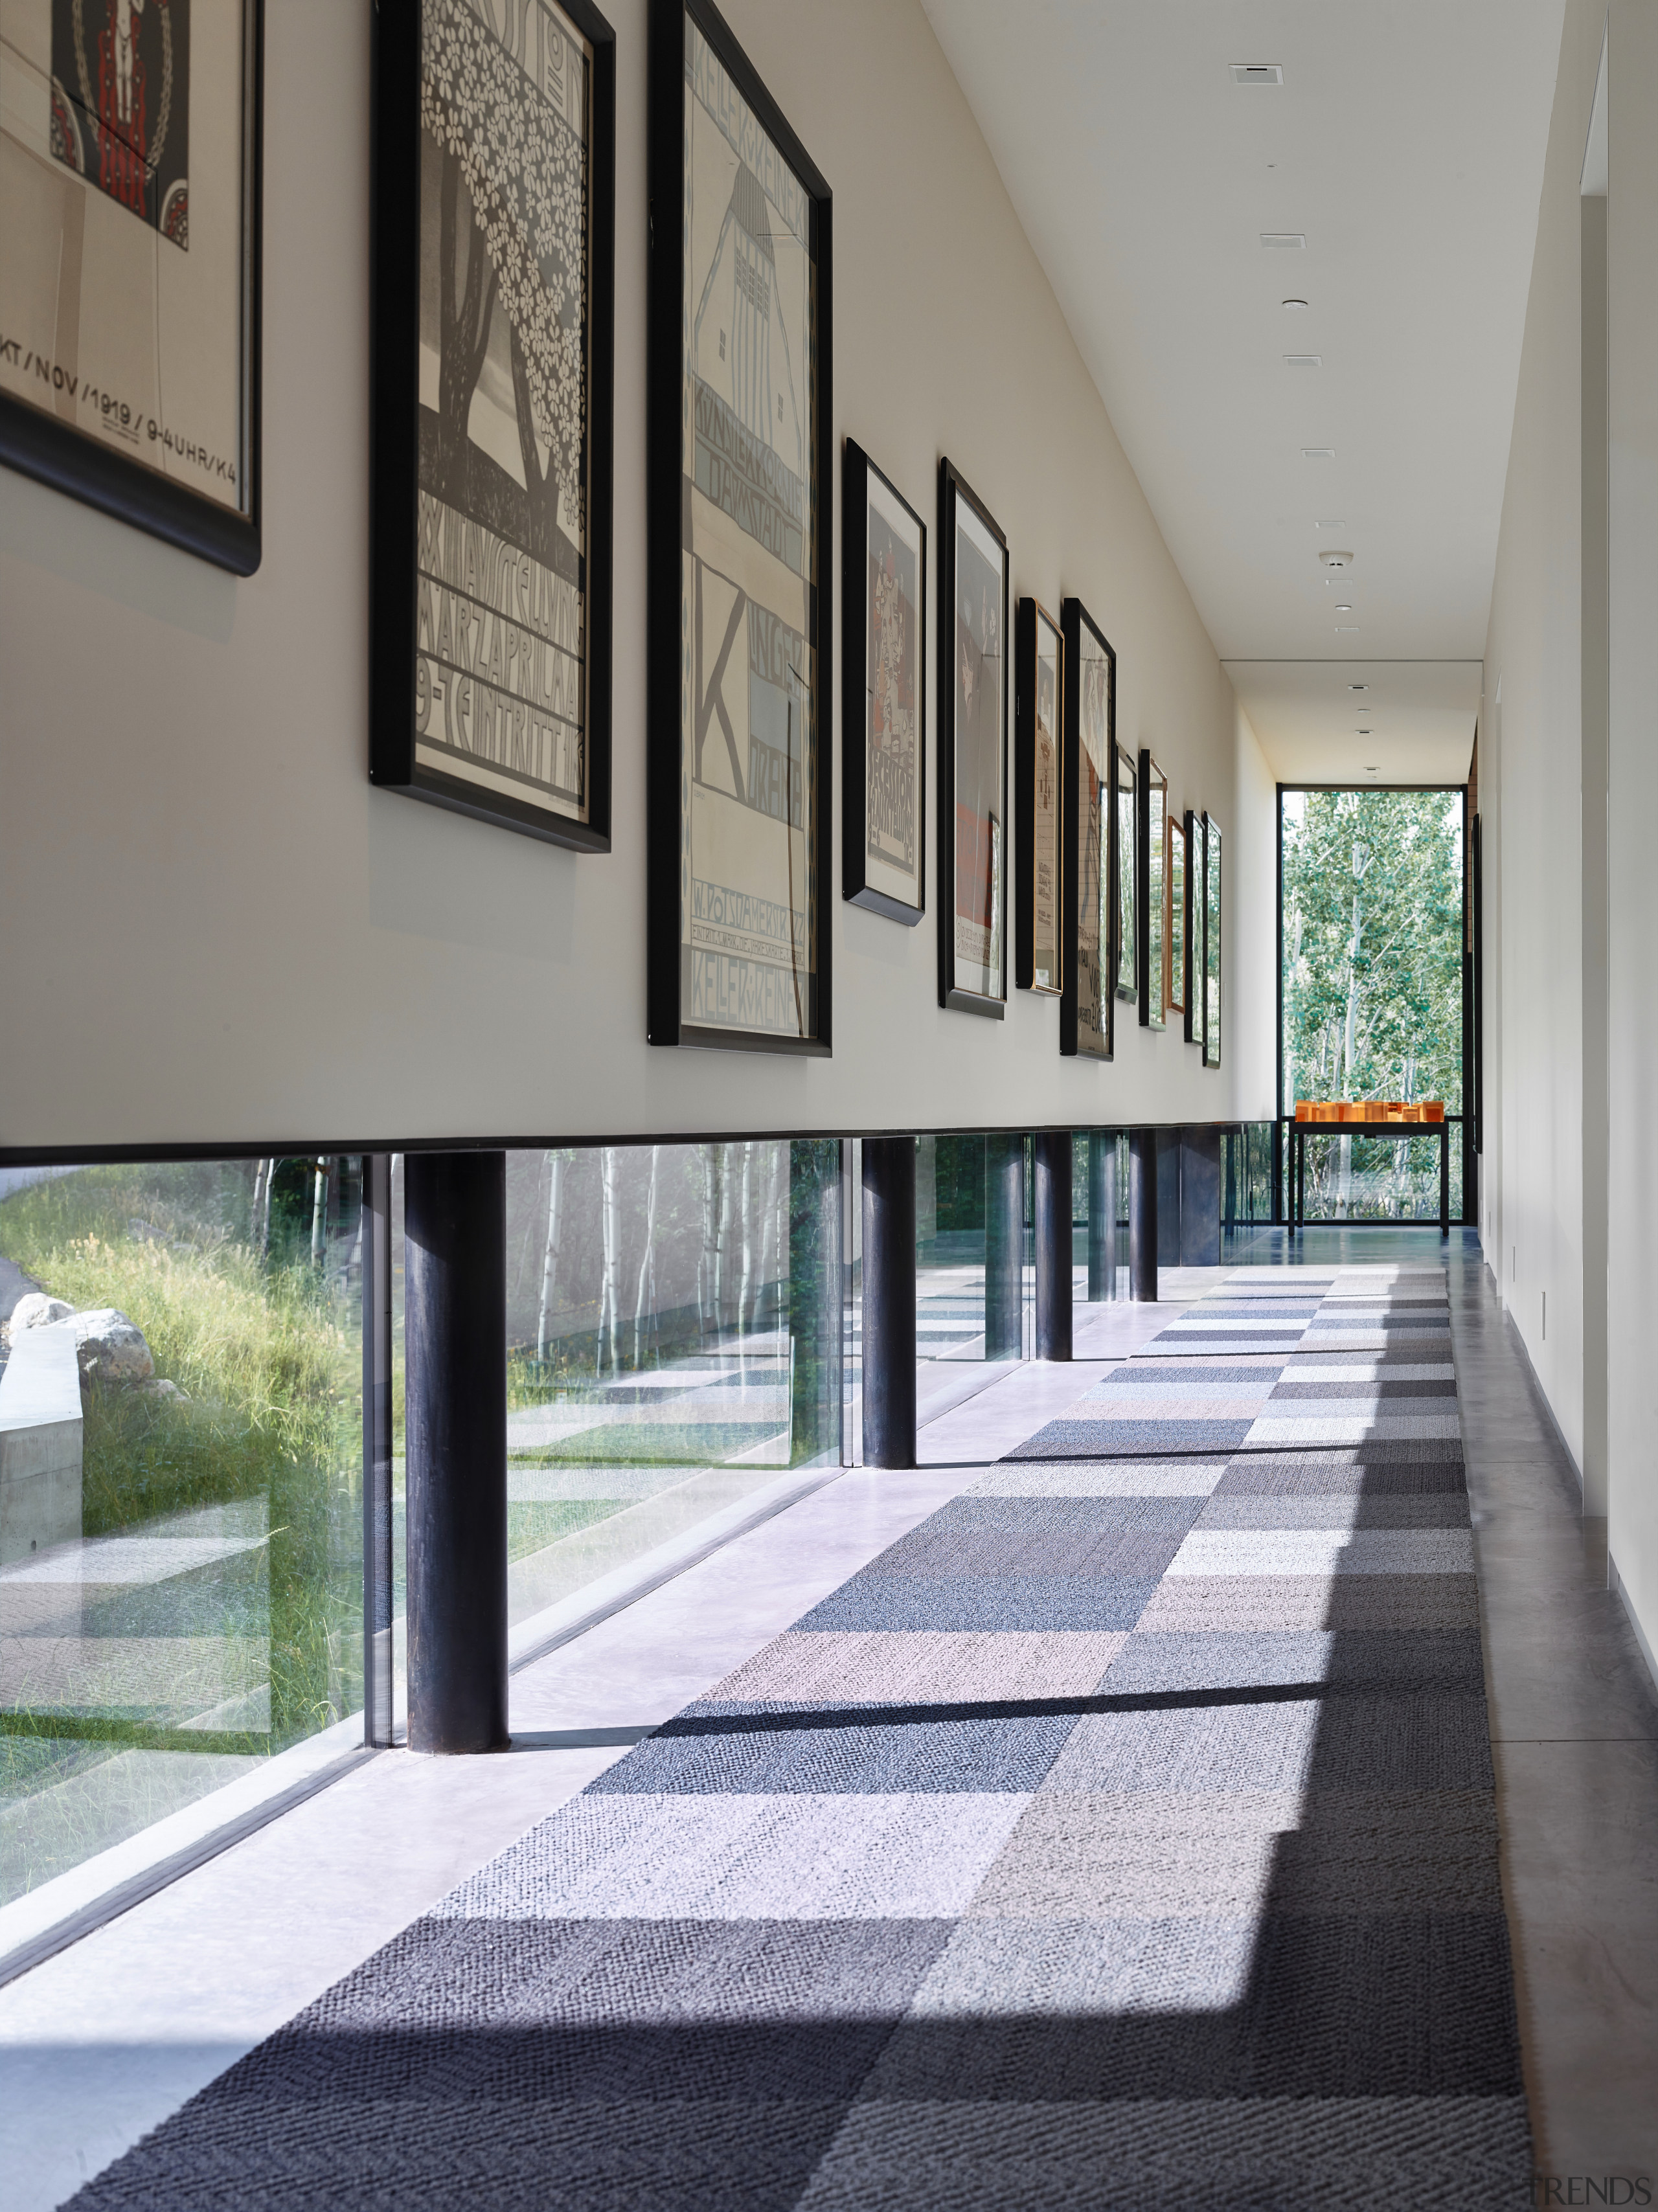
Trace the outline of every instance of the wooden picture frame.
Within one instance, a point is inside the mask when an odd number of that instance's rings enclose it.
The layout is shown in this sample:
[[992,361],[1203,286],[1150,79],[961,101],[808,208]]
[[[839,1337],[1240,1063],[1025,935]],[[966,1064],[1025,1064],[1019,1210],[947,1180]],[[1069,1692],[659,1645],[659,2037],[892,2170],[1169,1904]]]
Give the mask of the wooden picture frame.
[[1203,1047],[1204,975],[1204,825],[1206,817],[1188,807],[1185,817],[1186,885],[1185,939],[1186,993],[1183,1010],[1185,1041]]
[[1141,919],[1140,985],[1139,1011],[1142,1025],[1161,1030],[1165,1025],[1167,957],[1167,781],[1147,748],[1140,753],[1137,853],[1137,901]]
[[1112,872],[1114,889],[1112,918],[1112,959],[1114,994],[1117,998],[1131,1004],[1137,1000],[1142,934],[1139,926],[1137,850],[1138,835],[1138,775],[1134,757],[1126,749],[1115,746],[1114,802],[1112,828]]
[[1063,989],[1063,725],[1064,643],[1061,627],[1033,597],[1018,602],[1015,644],[1015,801],[1016,870],[1015,981],[1021,988],[1058,998]]
[[0,234],[4,242],[3,325],[0,330],[0,462],[239,576],[253,574],[261,561],[260,358],[263,0],[235,0],[214,8],[153,5],[130,14],[130,61],[124,76],[104,51],[113,36],[76,0],[53,0],[42,10],[40,51],[27,52],[0,31],[0,73],[9,89],[0,112]]
[[822,1055],[832,1050],[831,566],[832,496],[832,193],[711,0],[651,0],[649,119],[648,449],[647,1032],[649,1042]]
[[1065,830],[1064,967],[1059,1043],[1061,1055],[1110,1060],[1114,1050],[1115,993],[1110,986],[1113,957],[1112,887],[1114,884],[1115,652],[1077,598],[1066,598],[1061,610],[1065,648],[1064,757],[1062,770]]
[[849,436],[844,447],[842,517],[842,891],[844,899],[910,927],[918,924],[925,910],[926,757],[926,525],[860,445]]
[[1182,820],[1173,811],[1167,817],[1167,854],[1166,869],[1164,998],[1166,1012],[1180,1016],[1183,1027],[1187,985],[1187,932],[1186,914],[1189,877],[1186,830]]
[[938,991],[940,1006],[1002,1020],[1006,1015],[1007,987],[1009,729],[1008,704],[1009,555],[1006,534],[947,457],[939,468],[938,766]]
[[1204,816],[1204,965],[1203,1060],[1205,1067],[1218,1069],[1222,1063],[1222,830],[1212,816]]
[[616,40],[591,0],[539,0],[506,15],[509,44],[467,0],[436,0],[425,8],[375,10],[370,779],[375,785],[581,852],[608,852],[611,830],[612,536]]

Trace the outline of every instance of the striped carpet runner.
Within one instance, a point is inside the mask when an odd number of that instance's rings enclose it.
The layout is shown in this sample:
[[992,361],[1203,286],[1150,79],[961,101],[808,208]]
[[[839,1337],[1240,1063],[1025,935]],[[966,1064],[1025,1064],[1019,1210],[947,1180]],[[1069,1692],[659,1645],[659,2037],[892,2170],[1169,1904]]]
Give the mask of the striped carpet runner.
[[1026,2212],[1106,2207],[1507,2206],[1524,2203],[1529,2169],[1443,1271],[1401,1268],[1248,1269],[1139,1352],[216,2082],[74,2200],[88,2207],[440,2206]]

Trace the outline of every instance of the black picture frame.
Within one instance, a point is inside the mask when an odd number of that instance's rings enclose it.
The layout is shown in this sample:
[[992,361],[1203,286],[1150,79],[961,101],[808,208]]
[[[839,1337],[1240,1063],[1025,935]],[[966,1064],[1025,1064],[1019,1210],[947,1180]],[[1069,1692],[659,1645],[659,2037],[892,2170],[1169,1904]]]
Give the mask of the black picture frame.
[[[829,651],[832,538],[832,198],[829,187],[711,0],[650,0],[649,73],[647,773],[647,1038],[651,1043],[826,1056],[832,1052],[832,657]],[[685,465],[686,228],[684,214],[687,154],[687,26],[729,109],[721,130],[753,131],[753,155],[769,172],[763,186],[747,157],[738,157],[732,187],[732,219],[740,225],[738,173],[775,209],[774,192],[787,198],[800,228],[789,234],[806,256],[811,280],[803,286],[811,359],[796,371],[801,506],[798,597],[797,655],[780,672],[799,687],[801,781],[795,786],[794,692],[789,692],[785,738],[790,781],[784,818],[792,830],[795,807],[812,817],[802,828],[808,967],[802,972],[794,927],[793,844],[787,840],[790,930],[787,960],[761,961],[711,945],[695,950],[696,840],[691,812],[703,783],[686,750],[716,714],[733,763],[732,799],[748,806],[756,758],[751,724],[748,779],[739,789],[735,733],[723,705],[713,705],[727,665],[716,637],[711,676],[701,669],[704,563],[694,543],[699,501],[714,508]],[[751,985],[750,1004],[793,994],[797,1029],[741,1024],[719,1018],[721,1008],[741,1007]],[[742,451],[718,457],[700,440],[724,497],[735,500]],[[714,586],[783,631],[786,621],[726,577]],[[734,416],[731,406],[713,394],[711,438]],[[689,678],[701,697],[686,696],[686,631],[696,631]],[[753,560],[783,562],[751,536]],[[756,202],[749,220],[769,228]],[[696,575],[687,605],[686,569]]]
[[[1057,999],[1063,994],[1064,849],[1064,640],[1062,627],[1033,597],[1018,601],[1015,632],[1015,981],[1018,988]],[[1048,662],[1053,667],[1051,683],[1042,680]],[[1051,834],[1044,835],[1045,818]]]
[[1204,1066],[1217,1070],[1222,1064],[1222,832],[1214,817],[1204,814],[1204,1000],[1202,1039]]
[[1184,1038],[1189,1043],[1203,1046],[1203,1013],[1205,994],[1204,965],[1204,921],[1205,875],[1204,825],[1207,817],[1190,807],[1185,813],[1186,862],[1185,972]]
[[1139,972],[1141,1025],[1161,1030],[1165,1027],[1168,957],[1167,909],[1168,823],[1167,780],[1147,747],[1141,750],[1139,765],[1136,867],[1140,933]]
[[[843,899],[908,927],[919,925],[926,907],[926,700],[927,652],[926,523],[857,441],[848,436],[844,447],[842,520],[842,889]],[[869,753],[875,704],[872,676],[881,652],[873,631],[871,531],[876,508],[885,506],[887,529],[907,519],[916,539],[911,551],[915,562],[913,696],[908,708],[914,720],[912,787],[903,804],[901,763],[893,764],[900,796],[896,811],[911,834],[914,902],[870,878],[878,872],[889,887],[903,864],[883,868],[880,855],[871,858]]]
[[[938,1005],[998,1020],[1005,1018],[1008,988],[1008,812],[1009,751],[1008,653],[1010,566],[1007,536],[955,465],[945,456],[939,464],[937,773]],[[985,921],[959,915],[959,791],[961,786],[957,708],[959,639],[973,686],[973,696],[996,702],[997,757],[989,782],[995,811],[979,815],[988,831],[974,837],[975,868],[981,853],[988,883]],[[970,550],[984,570],[999,569],[997,600],[991,605],[981,579],[977,632],[963,617],[962,593],[971,593],[967,579],[959,574],[957,535],[964,513],[979,543]],[[995,992],[973,988],[969,963],[960,958],[958,921],[988,931],[987,959],[977,963],[982,975],[997,978]],[[986,546],[994,546],[1000,559],[993,565]],[[974,780],[985,782],[978,763]],[[981,728],[973,733],[977,743],[987,733]]]
[[[1058,1047],[1062,1055],[1108,1060],[1113,1057],[1116,994],[1109,982],[1114,955],[1112,888],[1115,883],[1114,821],[1116,653],[1079,599],[1066,598],[1061,610],[1065,648],[1064,758],[1062,771],[1065,827],[1064,970]],[[1085,722],[1093,744],[1084,742]]]
[[[436,408],[422,402],[421,379],[423,9],[378,8],[373,12],[370,780],[375,785],[578,852],[607,853],[611,848],[615,108],[615,33],[590,0],[551,0],[590,49],[587,109],[587,319],[583,435],[565,469],[585,503],[580,548],[562,527],[552,436],[542,462],[527,362],[476,217],[466,240],[469,269],[490,267],[489,290],[466,283],[453,346],[457,400],[449,404],[440,366]],[[512,392],[521,456],[516,480],[473,440],[470,426],[486,368]],[[436,267],[457,256],[463,157],[445,150]],[[511,75],[526,88],[515,121],[574,136],[521,67]],[[503,680],[507,651],[530,662],[528,677]],[[466,36],[489,40],[482,18],[461,9]],[[483,744],[452,745],[457,717],[462,738],[482,728]],[[584,811],[568,811],[573,775]],[[579,653],[564,641],[579,624]]]
[[1189,957],[1187,918],[1190,873],[1186,823],[1174,810],[1167,815],[1167,844],[1165,866],[1166,881],[1164,999],[1166,1014],[1179,1014],[1184,1022],[1188,988]]
[[[241,0],[241,265],[239,311],[239,434],[235,455],[203,453],[202,465],[241,476],[244,495],[234,508],[198,493],[66,419],[8,391],[0,391],[0,463],[240,577],[256,572],[262,556],[261,429],[261,352],[264,0]],[[149,445],[175,446],[193,465],[198,450],[192,425],[164,423],[141,404],[133,409],[127,395],[98,390],[101,412],[142,451]],[[89,372],[75,369],[29,349],[17,365],[26,381],[34,373],[58,406],[86,404]],[[150,10],[158,30],[173,36],[162,10]],[[183,204],[187,227],[187,183]]]
[[1115,760],[1112,860],[1114,891],[1112,911],[1112,973],[1115,997],[1131,1005],[1138,997],[1141,957],[1140,948],[1143,937],[1139,909],[1137,857],[1139,802],[1137,767],[1127,748],[1114,747]]

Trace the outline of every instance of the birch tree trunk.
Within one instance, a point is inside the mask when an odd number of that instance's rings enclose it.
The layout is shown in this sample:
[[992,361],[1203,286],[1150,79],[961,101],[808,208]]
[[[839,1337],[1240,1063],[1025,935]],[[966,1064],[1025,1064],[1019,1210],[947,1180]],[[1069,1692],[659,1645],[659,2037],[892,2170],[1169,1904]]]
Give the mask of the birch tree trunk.
[[617,1293],[618,1257],[617,1182],[616,1148],[606,1146],[600,1152],[601,1197],[602,1271],[600,1322],[596,1353],[596,1369],[602,1378],[607,1346],[609,1350],[613,1377],[619,1372],[617,1357],[619,1306]]
[[543,1264],[538,1312],[537,1337],[537,1360],[544,1365],[549,1357],[549,1328],[559,1255],[561,1190],[565,1155],[558,1150],[548,1153],[549,1184]]
[[645,1316],[655,1310],[654,1284],[655,1237],[660,1146],[652,1145],[646,1200],[644,1239],[637,1285],[633,1334],[633,1364],[636,1373],[643,1368]]
[[326,1203],[328,1179],[328,1163],[326,1156],[318,1156],[314,1182],[313,1207],[310,1249],[312,1264],[320,1268],[325,1251]]

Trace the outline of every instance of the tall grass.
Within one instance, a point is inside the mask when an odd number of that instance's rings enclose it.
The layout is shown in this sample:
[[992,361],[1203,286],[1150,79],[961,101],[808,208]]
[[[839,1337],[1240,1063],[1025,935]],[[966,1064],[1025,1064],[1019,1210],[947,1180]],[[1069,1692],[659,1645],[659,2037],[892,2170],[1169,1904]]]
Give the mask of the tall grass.
[[0,1203],[0,1249],[51,1292],[79,1308],[116,1306],[145,1334],[160,1376],[178,1384],[186,1400],[94,1384],[84,1393],[82,1527],[89,1538],[202,1507],[262,1500],[268,1514],[272,1750],[315,1731],[360,1705],[361,1459],[359,1353],[351,1306],[310,1263],[297,1218],[275,1216],[271,1257],[254,1249],[248,1210],[251,1165],[94,1168],[30,1187]]

